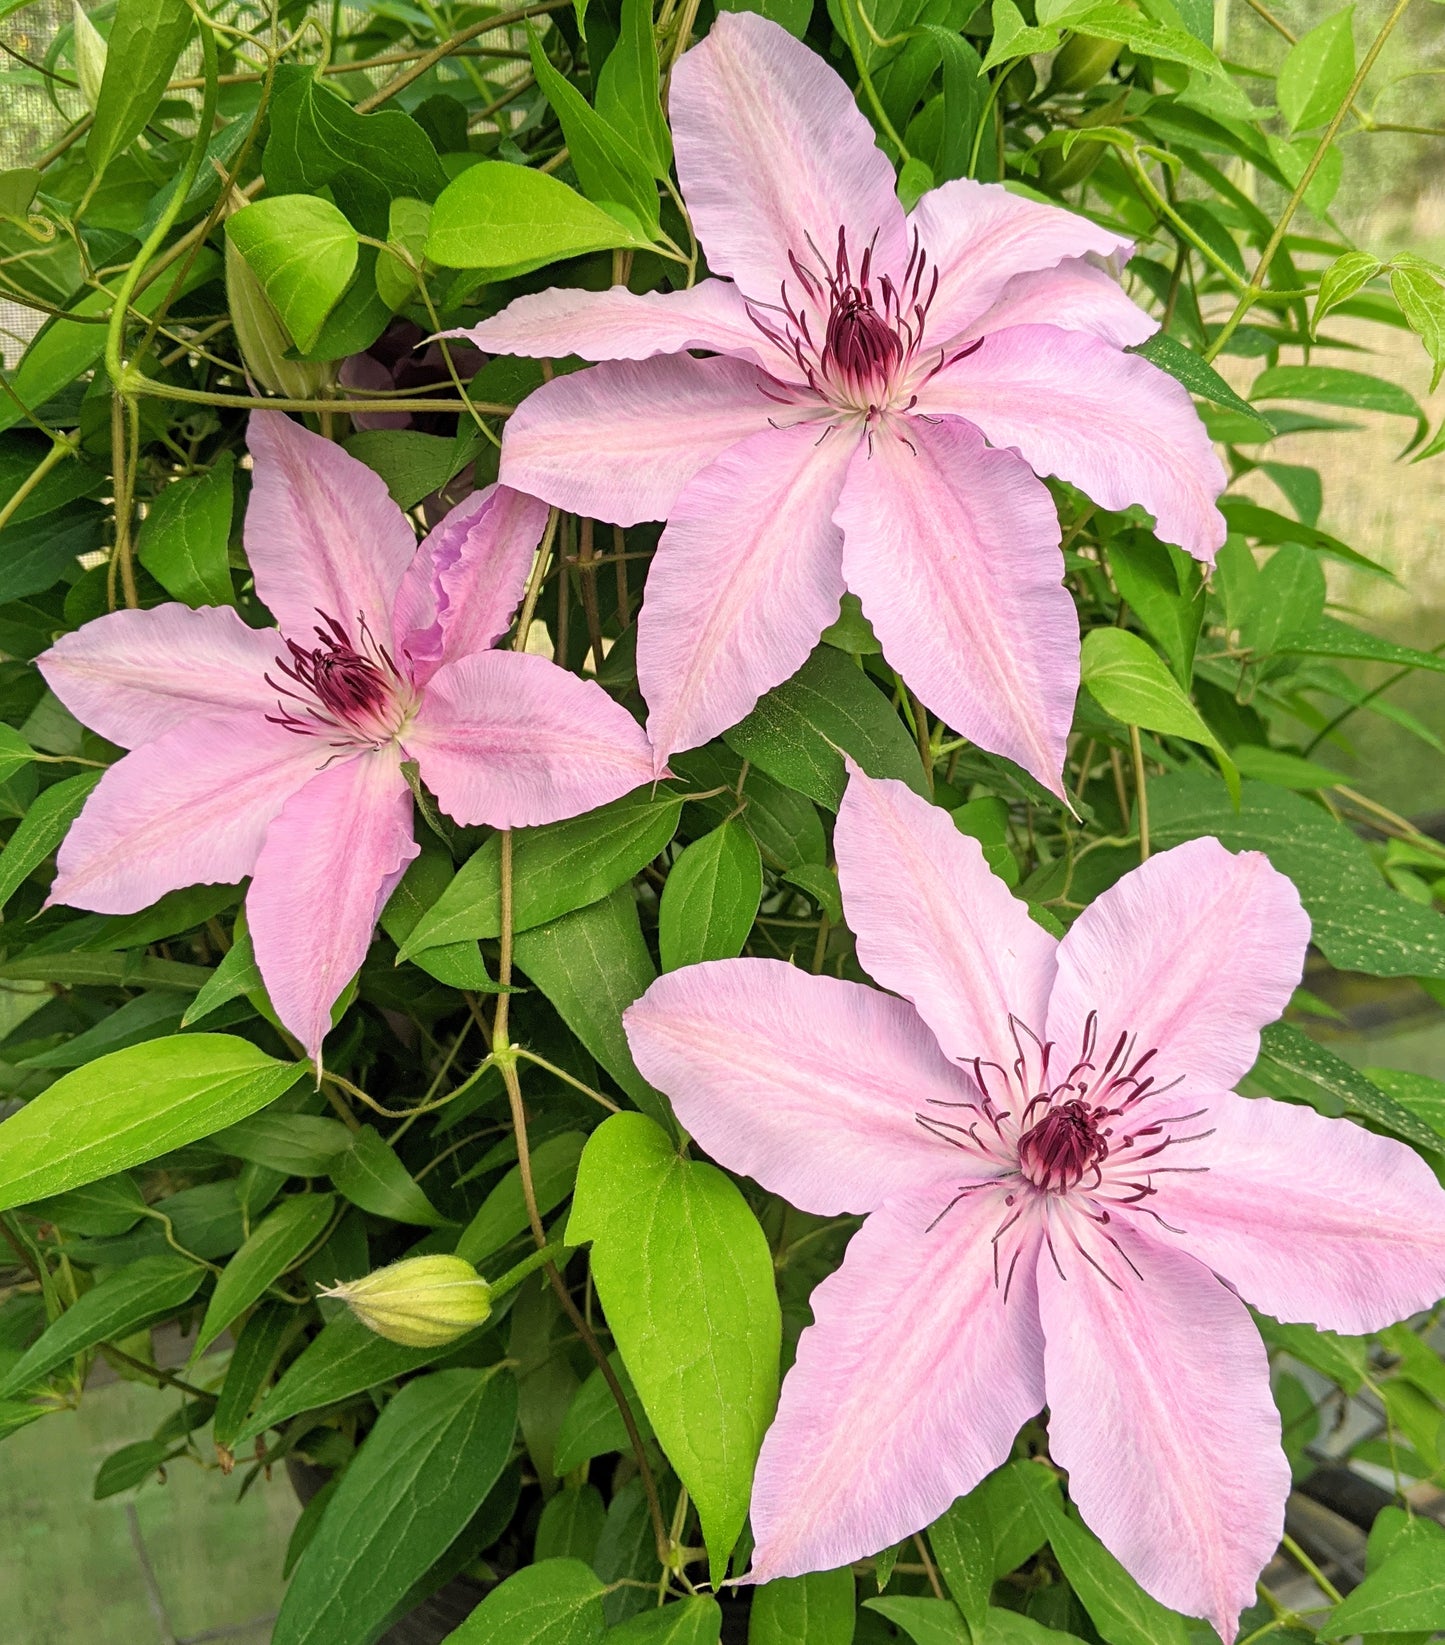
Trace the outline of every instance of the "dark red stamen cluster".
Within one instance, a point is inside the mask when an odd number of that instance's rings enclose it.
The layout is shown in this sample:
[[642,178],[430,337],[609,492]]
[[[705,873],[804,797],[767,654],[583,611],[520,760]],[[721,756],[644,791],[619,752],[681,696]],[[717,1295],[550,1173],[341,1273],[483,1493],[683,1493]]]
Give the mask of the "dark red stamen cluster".
[[[824,399],[873,416],[889,408],[921,349],[928,311],[939,286],[939,270],[932,268],[915,232],[907,265],[899,283],[873,269],[873,244],[866,247],[854,272],[844,229],[839,229],[836,253],[831,266],[810,240],[812,267],[794,251],[788,257],[805,299],[796,302],[784,283],[776,322],[759,310],[772,305],[749,304],[749,312],[760,331],[793,358],[810,388]],[[815,339],[813,327],[821,317],[822,340]],[[942,351],[929,376],[946,364]],[[977,342],[960,353],[971,352]]]
[[[1135,1037],[1121,1032],[1102,1065],[1096,1064],[1098,1013],[1089,1013],[1079,1054],[1060,1080],[1050,1070],[1056,1048],[1011,1016],[1008,1024],[1018,1055],[1010,1067],[978,1058],[972,1064],[979,1100],[949,1104],[933,1098],[931,1106],[968,1110],[974,1117],[955,1121],[918,1113],[917,1122],[932,1135],[997,1167],[996,1174],[965,1185],[936,1218],[935,1224],[967,1195],[1014,1179],[1019,1185],[1004,1196],[1008,1214],[993,1236],[995,1276],[999,1273],[999,1243],[1027,1209],[1026,1192],[1064,1198],[1094,1222],[1127,1263],[1127,1254],[1107,1230],[1111,1206],[1133,1206],[1174,1232],[1180,1233],[1144,1202],[1157,1193],[1152,1177],[1165,1173],[1201,1171],[1207,1167],[1154,1163],[1166,1150],[1210,1136],[1209,1130],[1181,1135],[1180,1127],[1200,1117],[1206,1110],[1151,1119],[1139,1108],[1180,1082],[1157,1085],[1149,1067],[1158,1049],[1136,1053]],[[1117,1284],[1082,1246],[1066,1219],[1062,1224],[1078,1252],[1112,1284]],[[1050,1220],[1044,1221],[1044,1242],[1062,1278]],[[1020,1252],[1015,1251],[1004,1282],[1005,1296]],[[1003,1082],[996,1101],[990,1081]]]
[[277,655],[276,665],[291,686],[266,675],[266,680],[278,693],[278,714],[266,718],[292,732],[307,735],[340,734],[342,741],[378,742],[396,698],[397,670],[389,651],[372,637],[363,615],[358,617],[359,648],[341,621],[318,610],[322,622],[313,631],[320,643],[309,649],[286,637],[287,655]]

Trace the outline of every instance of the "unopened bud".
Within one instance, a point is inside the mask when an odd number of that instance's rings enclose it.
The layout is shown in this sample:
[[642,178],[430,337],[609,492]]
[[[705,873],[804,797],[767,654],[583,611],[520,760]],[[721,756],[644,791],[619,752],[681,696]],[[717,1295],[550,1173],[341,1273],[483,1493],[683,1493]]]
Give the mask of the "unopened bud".
[[73,24],[74,34],[73,57],[81,92],[87,106],[93,114],[97,106],[108,55],[107,43],[77,0],[73,0]]
[[376,1334],[406,1346],[422,1348],[446,1346],[482,1324],[491,1314],[493,1292],[469,1262],[455,1255],[438,1254],[404,1259],[353,1281],[339,1283],[321,1294],[343,1300],[360,1321]]

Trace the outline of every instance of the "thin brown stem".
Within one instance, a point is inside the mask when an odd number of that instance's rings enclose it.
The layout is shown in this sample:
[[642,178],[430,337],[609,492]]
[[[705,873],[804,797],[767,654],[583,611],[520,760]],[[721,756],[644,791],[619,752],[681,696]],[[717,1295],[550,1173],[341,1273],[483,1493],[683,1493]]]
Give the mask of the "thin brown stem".
[[539,3],[487,18],[462,30],[426,53],[372,94],[354,105],[358,113],[367,113],[394,97],[440,62],[479,35],[516,24],[530,17],[569,7],[573,0],[539,0]]

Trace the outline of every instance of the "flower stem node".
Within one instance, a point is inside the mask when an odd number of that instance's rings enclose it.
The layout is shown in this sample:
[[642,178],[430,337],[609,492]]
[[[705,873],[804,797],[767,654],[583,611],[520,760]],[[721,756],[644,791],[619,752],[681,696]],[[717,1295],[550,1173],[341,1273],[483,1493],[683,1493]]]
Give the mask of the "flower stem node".
[[345,1302],[357,1318],[373,1332],[401,1345],[422,1348],[447,1346],[485,1322],[492,1312],[492,1289],[471,1264],[456,1255],[438,1254],[404,1259],[355,1280],[339,1283],[321,1293]]

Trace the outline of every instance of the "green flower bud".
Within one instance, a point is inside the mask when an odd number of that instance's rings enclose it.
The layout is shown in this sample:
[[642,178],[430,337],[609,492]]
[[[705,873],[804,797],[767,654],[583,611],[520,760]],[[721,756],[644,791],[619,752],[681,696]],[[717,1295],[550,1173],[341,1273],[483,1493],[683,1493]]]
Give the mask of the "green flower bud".
[[1119,55],[1121,43],[1081,34],[1074,34],[1065,43],[1053,60],[1049,92],[1054,93],[1073,93],[1085,91],[1097,84],[1105,77]]
[[108,54],[108,45],[77,0],[73,0],[73,22],[74,34],[73,57],[81,92],[87,106],[92,112],[96,109]]
[[375,1333],[408,1347],[440,1347],[454,1342],[484,1322],[491,1315],[492,1289],[469,1262],[455,1255],[438,1254],[404,1259],[355,1280],[337,1284],[321,1293],[344,1301],[359,1320]]
[[226,236],[224,251],[225,277],[229,310],[240,354],[249,373],[261,387],[274,394],[297,399],[321,398],[334,380],[333,365],[289,360],[284,356],[292,340],[260,282],[230,238]]

